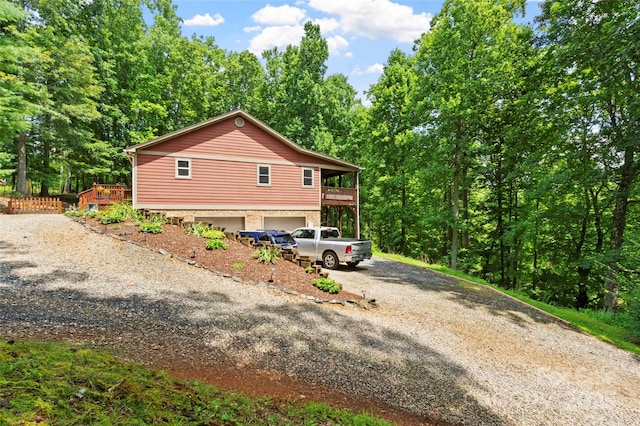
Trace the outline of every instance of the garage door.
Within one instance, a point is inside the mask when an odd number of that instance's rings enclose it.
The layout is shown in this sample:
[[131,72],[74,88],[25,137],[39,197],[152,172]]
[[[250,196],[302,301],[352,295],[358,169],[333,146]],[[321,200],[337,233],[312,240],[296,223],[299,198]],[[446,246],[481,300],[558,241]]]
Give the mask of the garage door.
[[291,231],[297,228],[306,226],[306,217],[302,216],[270,216],[268,217],[264,217],[264,229],[271,229]]
[[245,217],[229,217],[219,216],[215,217],[209,216],[196,216],[194,218],[195,222],[201,222],[209,224],[215,227],[218,227],[228,232],[234,232],[240,230],[245,229]]

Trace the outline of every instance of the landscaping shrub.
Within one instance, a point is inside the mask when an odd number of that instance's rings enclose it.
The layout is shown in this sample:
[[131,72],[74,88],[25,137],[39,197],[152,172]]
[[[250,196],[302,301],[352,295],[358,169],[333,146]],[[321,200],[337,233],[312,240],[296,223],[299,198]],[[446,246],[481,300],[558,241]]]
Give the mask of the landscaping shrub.
[[194,223],[189,226],[186,230],[187,233],[193,235],[200,236],[202,237],[204,233],[211,230],[210,226],[197,222],[199,223]]
[[129,220],[133,222],[141,221],[143,217],[138,210],[133,208],[130,204],[117,203],[111,205],[103,211],[97,213],[100,223],[104,224],[119,223]]
[[225,242],[219,239],[209,239],[206,244],[206,249],[209,250],[214,250],[221,249],[225,250],[229,247],[228,246]]
[[157,234],[163,232],[163,228],[161,224],[159,223],[144,223],[139,226],[139,228],[140,232]]
[[276,247],[268,246],[264,247],[258,248],[255,254],[257,257],[259,263],[268,263],[275,264],[280,254],[280,249]]
[[225,238],[226,237],[225,233],[219,230],[215,229],[208,229],[207,231],[203,232],[201,236],[206,238],[209,239],[218,239],[220,240]]
[[340,284],[336,283],[333,279],[327,278],[320,278],[313,280],[313,285],[323,291],[327,292],[331,294],[337,294],[342,289]]

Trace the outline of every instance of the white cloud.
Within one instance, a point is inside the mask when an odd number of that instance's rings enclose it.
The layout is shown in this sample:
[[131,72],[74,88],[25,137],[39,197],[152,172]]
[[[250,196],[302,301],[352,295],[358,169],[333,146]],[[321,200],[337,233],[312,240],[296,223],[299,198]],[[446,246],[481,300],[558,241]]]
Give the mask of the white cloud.
[[339,28],[339,22],[332,18],[320,18],[322,19],[317,19],[313,20],[313,23],[320,26],[321,31],[323,34],[330,33],[334,31]]
[[353,52],[349,51],[344,54],[344,57],[349,58],[353,58],[354,56]]
[[274,26],[265,28],[250,40],[249,51],[259,56],[264,51],[273,48],[273,47],[284,48],[289,45],[298,45],[304,34],[304,27],[301,25],[286,25],[284,26]]
[[213,17],[208,13],[204,14],[206,15],[201,15],[197,14],[191,18],[184,21],[184,26],[216,26],[221,24],[225,22],[225,19],[217,12]]
[[328,49],[330,54],[339,54],[340,51],[347,48],[349,45],[348,41],[341,36],[337,35],[332,37],[326,38],[327,46],[328,44]]
[[249,27],[245,27],[244,26],[243,31],[247,33],[260,31],[263,28],[260,26],[253,26]]
[[275,6],[268,5],[254,13],[251,18],[258,23],[268,25],[294,25],[299,23],[304,18],[306,13],[305,10],[287,5],[275,7]]
[[384,70],[384,66],[381,64],[377,63],[368,67],[364,70],[363,70],[358,66],[354,67],[354,68],[351,73],[353,75],[359,76],[373,74],[382,74]]
[[342,32],[351,32],[374,39],[381,36],[390,38],[398,42],[409,43],[420,37],[421,34],[429,30],[432,16],[428,13],[415,14],[412,7],[398,4],[388,0],[309,0],[308,6],[316,10],[329,14],[338,15]]

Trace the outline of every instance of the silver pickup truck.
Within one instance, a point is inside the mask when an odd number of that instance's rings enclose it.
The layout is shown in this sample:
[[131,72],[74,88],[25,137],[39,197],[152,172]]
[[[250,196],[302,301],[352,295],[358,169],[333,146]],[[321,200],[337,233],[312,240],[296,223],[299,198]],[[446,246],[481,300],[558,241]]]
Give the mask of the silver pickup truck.
[[322,260],[324,268],[329,269],[336,269],[340,263],[345,263],[349,266],[354,267],[361,261],[366,259],[370,259],[372,255],[371,248],[371,241],[367,240],[342,238],[340,236],[339,229],[332,227],[305,227],[294,230],[291,234],[298,244],[298,251],[301,256],[311,256]]

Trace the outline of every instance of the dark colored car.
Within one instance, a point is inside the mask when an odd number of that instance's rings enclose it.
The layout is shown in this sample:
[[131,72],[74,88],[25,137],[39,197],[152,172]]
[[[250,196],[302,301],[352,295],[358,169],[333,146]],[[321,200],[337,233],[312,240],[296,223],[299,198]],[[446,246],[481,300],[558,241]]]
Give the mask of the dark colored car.
[[265,242],[279,245],[283,248],[297,248],[297,243],[287,231],[281,230],[241,230],[239,233],[241,237],[252,237],[256,243],[261,242]]

